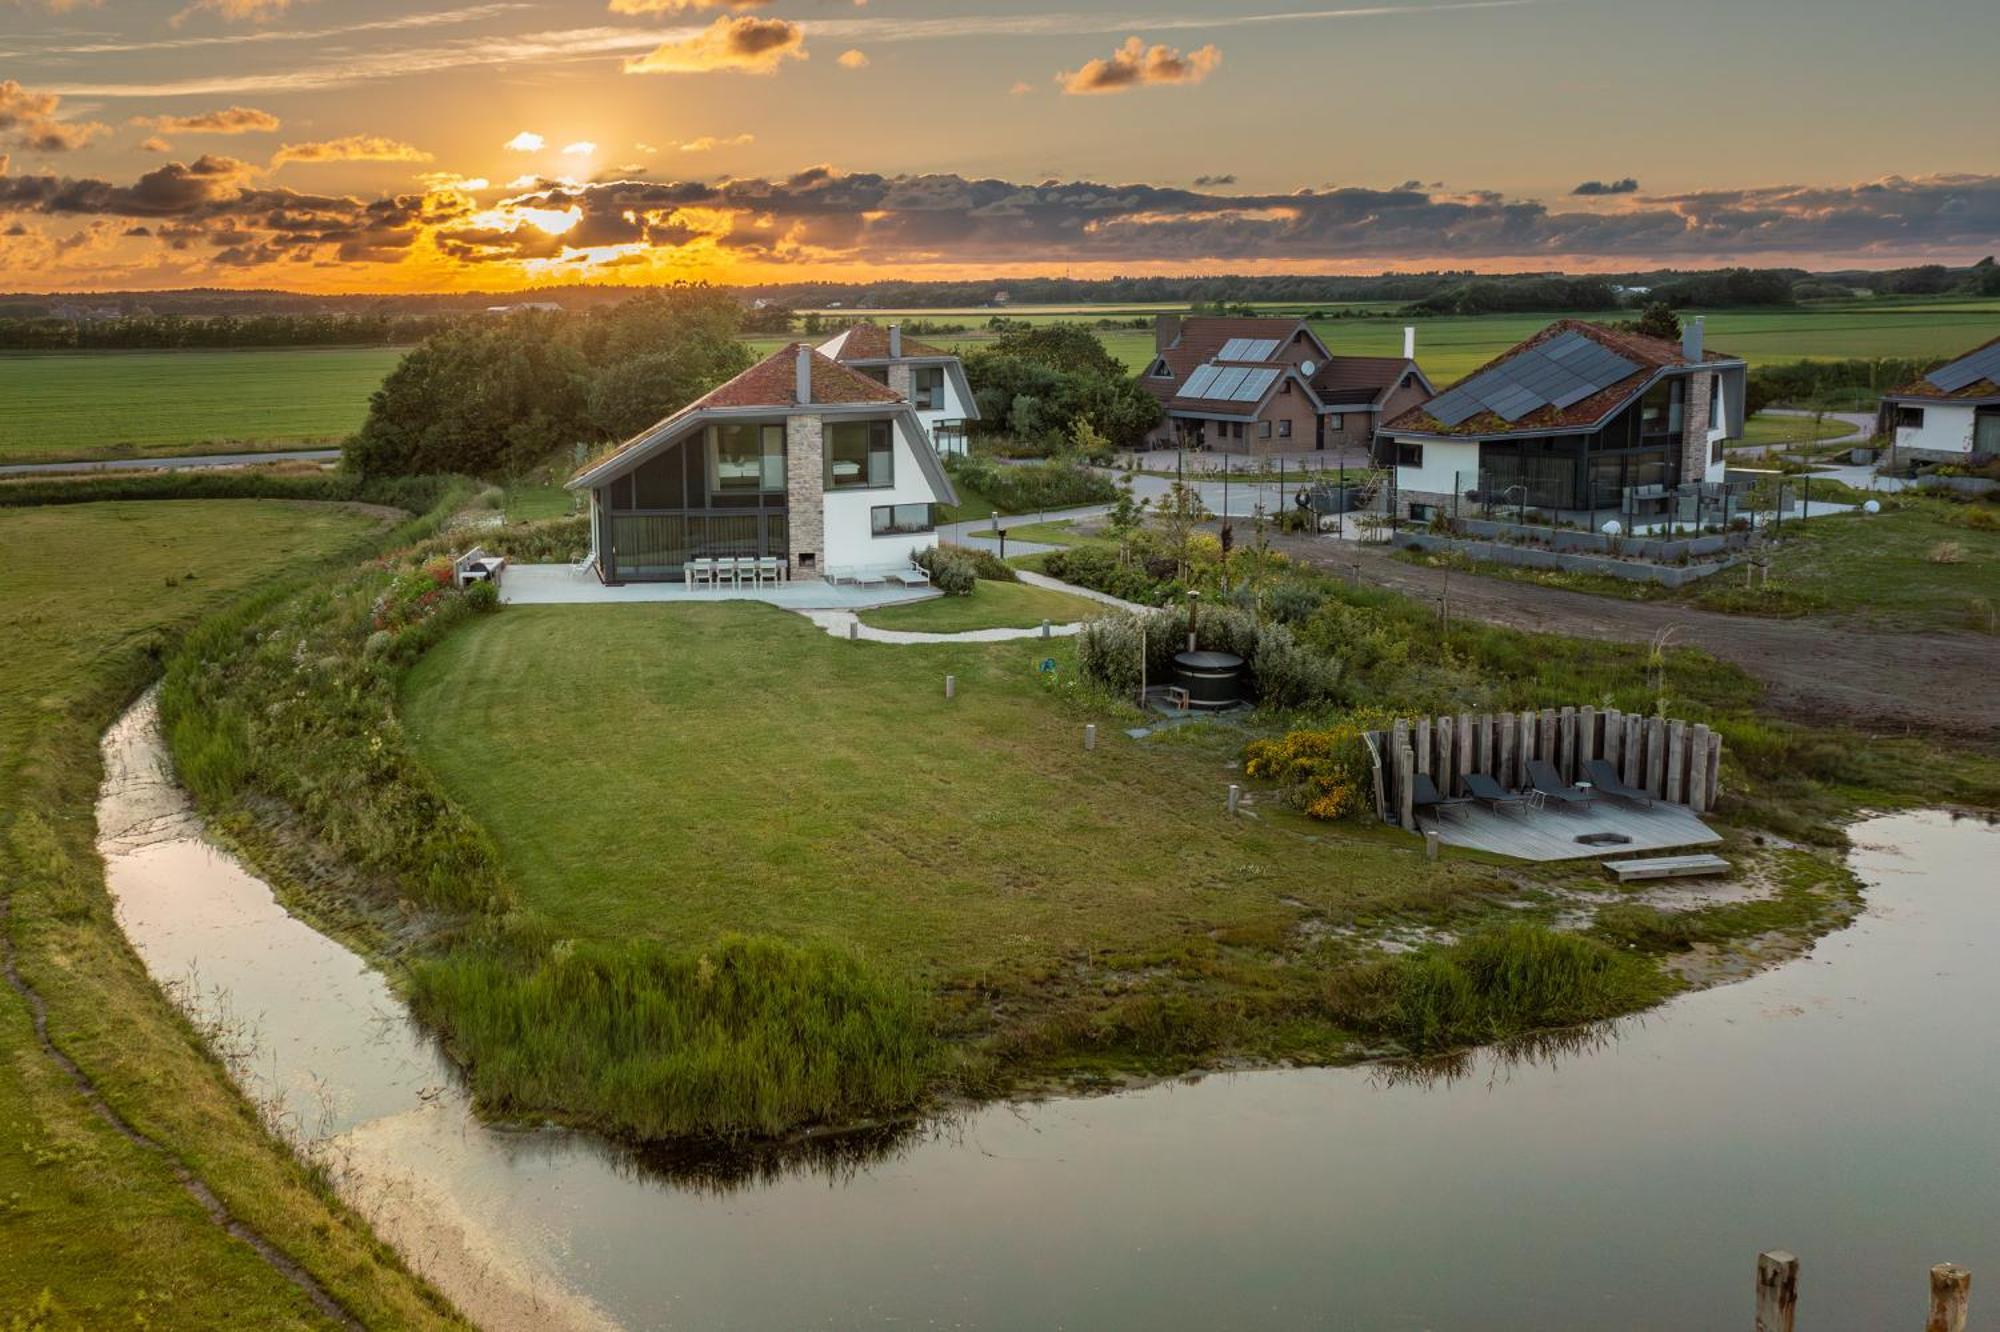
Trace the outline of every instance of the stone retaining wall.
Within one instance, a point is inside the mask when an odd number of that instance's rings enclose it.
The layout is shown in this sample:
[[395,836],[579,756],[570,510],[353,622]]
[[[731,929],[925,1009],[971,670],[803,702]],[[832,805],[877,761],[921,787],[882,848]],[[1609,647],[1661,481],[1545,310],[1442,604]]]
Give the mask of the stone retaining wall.
[[1664,564],[1506,543],[1456,538],[1429,533],[1404,531],[1397,534],[1396,543],[1406,548],[1454,553],[1474,560],[1509,566],[1603,575],[1630,581],[1652,582],[1671,588],[1683,587],[1736,565],[1736,557],[1703,563]]

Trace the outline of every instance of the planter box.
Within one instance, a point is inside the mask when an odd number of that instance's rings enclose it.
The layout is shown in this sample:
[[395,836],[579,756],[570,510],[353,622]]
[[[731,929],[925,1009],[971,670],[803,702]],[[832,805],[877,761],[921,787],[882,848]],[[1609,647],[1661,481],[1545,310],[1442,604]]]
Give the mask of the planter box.
[[[1644,560],[1445,536],[1430,533],[1405,531],[1399,534],[1396,543],[1406,548],[1457,554],[1473,560],[1509,566],[1603,575],[1631,581],[1656,583],[1671,588],[1683,587],[1729,568],[1738,561],[1731,559],[1682,565],[1649,562]],[[1687,546],[1692,543],[1657,543]]]
[[2000,492],[2000,481],[1979,477],[1945,476],[1929,475],[1918,479],[1914,487],[1921,490],[1947,491],[1963,495],[1979,497]]
[[1695,559],[1743,549],[1751,539],[1747,530],[1669,538],[1625,536],[1612,540],[1601,533],[1464,518],[1457,524],[1467,537],[1491,539],[1506,543],[1531,542],[1561,553],[1600,554],[1614,558],[1664,564],[1678,564],[1683,558]]

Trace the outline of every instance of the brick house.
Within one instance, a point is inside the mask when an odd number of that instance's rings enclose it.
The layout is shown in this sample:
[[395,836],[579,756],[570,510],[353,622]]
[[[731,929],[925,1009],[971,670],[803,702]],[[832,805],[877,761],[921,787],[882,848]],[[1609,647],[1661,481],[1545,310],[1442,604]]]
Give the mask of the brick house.
[[1382,418],[1428,396],[1432,389],[1406,348],[1405,357],[1336,357],[1304,320],[1275,318],[1183,317],[1166,315],[1155,320],[1155,354],[1139,381],[1162,403],[1163,421],[1146,441],[1153,447],[1188,447],[1249,454],[1308,451],[1368,444]]
[[817,579],[833,573],[905,566],[914,550],[936,546],[936,507],[959,502],[914,404],[887,385],[798,343],[788,346],[623,444],[586,464],[566,485],[589,494],[593,566],[603,583],[680,580],[689,559],[772,555],[785,561],[792,579]]
[[1397,516],[1419,519],[1460,511],[1461,501],[1563,512],[1642,513],[1634,501],[1642,498],[1658,507],[1683,487],[1724,480],[1724,441],[1742,434],[1747,368],[1743,360],[1704,348],[1701,320],[1690,322],[1680,344],[1573,319],[1551,324],[1438,395],[1389,419],[1377,436],[1376,461],[1394,469]]

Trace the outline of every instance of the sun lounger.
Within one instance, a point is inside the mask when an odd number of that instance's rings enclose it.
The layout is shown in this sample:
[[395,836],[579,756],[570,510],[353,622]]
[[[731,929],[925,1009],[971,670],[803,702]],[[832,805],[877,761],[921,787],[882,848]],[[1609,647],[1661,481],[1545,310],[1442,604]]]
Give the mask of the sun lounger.
[[1569,807],[1588,808],[1595,800],[1595,792],[1581,789],[1564,781],[1552,765],[1545,760],[1530,760],[1526,766],[1532,789],[1540,792],[1547,799]]
[[1653,800],[1649,793],[1644,790],[1626,785],[1613,765],[1606,760],[1600,759],[1585,760],[1584,767],[1594,789],[1612,797],[1630,802],[1643,807],[1651,807]]
[[1463,797],[1442,797],[1429,775],[1419,772],[1413,774],[1412,795],[1413,811],[1420,813],[1427,810],[1440,817],[1447,811],[1457,812],[1472,803],[1470,799]]
[[1467,773],[1464,777],[1464,783],[1472,798],[1494,809],[1511,808],[1525,811],[1529,803],[1527,795],[1508,790],[1490,775],[1479,773]]

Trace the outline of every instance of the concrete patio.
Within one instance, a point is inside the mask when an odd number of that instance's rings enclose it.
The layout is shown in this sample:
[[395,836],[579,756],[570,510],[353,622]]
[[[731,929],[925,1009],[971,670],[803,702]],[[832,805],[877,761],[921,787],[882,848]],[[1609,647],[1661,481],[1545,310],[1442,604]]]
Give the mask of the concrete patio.
[[[1422,820],[1426,828],[1436,828],[1444,845],[1482,851],[1537,862],[1603,857],[1715,844],[1722,839],[1687,807],[1658,801],[1649,808],[1630,806],[1605,798],[1586,812],[1571,812],[1548,805],[1539,810],[1498,811],[1482,806],[1461,807],[1458,813]],[[1615,834],[1630,840],[1606,845],[1580,844],[1575,838],[1592,834]]]
[[714,604],[730,601],[758,602],[794,611],[835,610],[855,611],[922,601],[940,595],[929,587],[909,588],[898,585],[835,585],[819,581],[796,581],[758,587],[691,588],[679,583],[629,583],[614,587],[603,585],[593,572],[568,565],[514,565],[508,565],[501,579],[500,601],[506,605],[604,604],[664,603],[687,604]]

